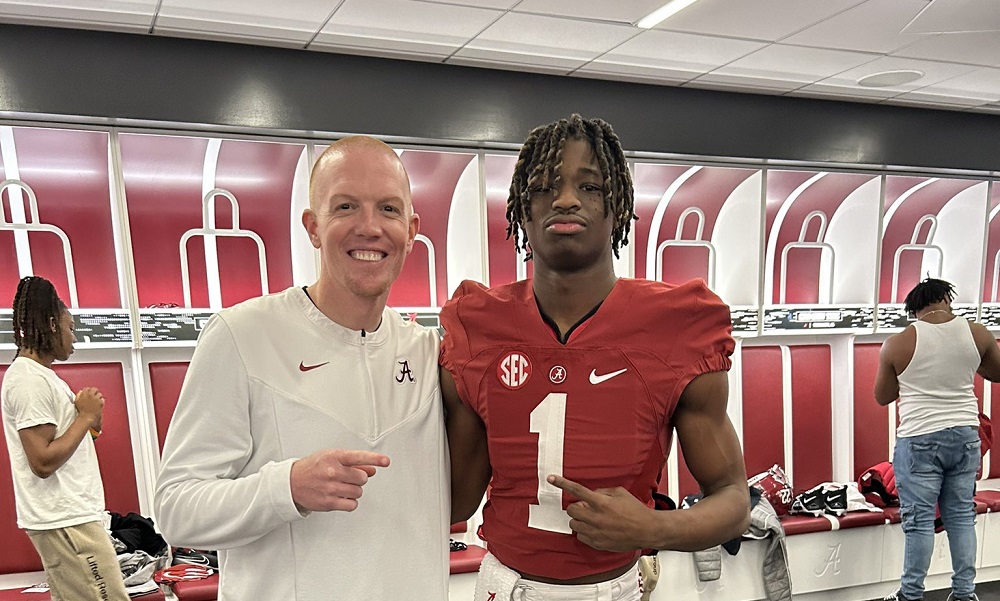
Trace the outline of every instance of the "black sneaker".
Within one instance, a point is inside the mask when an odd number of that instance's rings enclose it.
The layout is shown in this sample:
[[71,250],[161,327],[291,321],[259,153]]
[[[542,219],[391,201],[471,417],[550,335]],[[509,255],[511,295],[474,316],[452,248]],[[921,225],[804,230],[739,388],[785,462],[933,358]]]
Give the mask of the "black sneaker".
[[979,601],[978,596],[974,593],[969,596],[965,596],[961,597],[955,596],[954,593],[950,593],[946,601]]
[[824,509],[827,514],[839,517],[847,513],[847,489],[846,485],[829,485],[823,489],[824,503]]
[[816,517],[822,516],[825,511],[825,502],[824,493],[821,486],[816,486],[798,495],[793,499],[790,510],[791,514],[804,514]]
[[[922,598],[918,599],[911,599],[904,597],[901,593],[899,589],[883,598],[882,601],[922,601]],[[978,599],[974,600],[978,601]]]

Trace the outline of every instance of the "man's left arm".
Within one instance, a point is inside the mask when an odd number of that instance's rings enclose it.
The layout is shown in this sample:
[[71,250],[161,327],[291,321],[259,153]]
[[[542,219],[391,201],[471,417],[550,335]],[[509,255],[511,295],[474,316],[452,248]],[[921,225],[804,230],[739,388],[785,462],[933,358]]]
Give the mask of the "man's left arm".
[[896,400],[900,394],[898,377],[893,360],[899,340],[895,335],[886,340],[880,350],[878,369],[876,374],[873,393],[876,401],[880,406],[885,406]]
[[704,492],[704,498],[691,508],[683,511],[657,511],[644,505],[622,487],[592,490],[558,476],[550,476],[548,481],[579,500],[567,509],[571,519],[570,525],[581,541],[597,549],[612,551],[626,551],[648,548],[685,551],[701,550],[740,536],[749,524],[749,496],[742,453],[738,438],[727,416],[728,380],[726,372],[709,372],[696,377],[685,388],[674,414],[675,428],[689,468]]

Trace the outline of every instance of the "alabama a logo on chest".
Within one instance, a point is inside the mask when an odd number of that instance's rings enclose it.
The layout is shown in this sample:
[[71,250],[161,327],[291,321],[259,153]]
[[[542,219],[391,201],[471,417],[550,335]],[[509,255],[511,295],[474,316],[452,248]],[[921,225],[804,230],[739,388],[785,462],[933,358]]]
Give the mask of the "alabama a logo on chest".
[[530,362],[526,355],[520,352],[510,352],[502,357],[497,366],[497,374],[498,378],[503,385],[509,389],[513,390],[521,387],[527,382],[531,375],[532,367]]

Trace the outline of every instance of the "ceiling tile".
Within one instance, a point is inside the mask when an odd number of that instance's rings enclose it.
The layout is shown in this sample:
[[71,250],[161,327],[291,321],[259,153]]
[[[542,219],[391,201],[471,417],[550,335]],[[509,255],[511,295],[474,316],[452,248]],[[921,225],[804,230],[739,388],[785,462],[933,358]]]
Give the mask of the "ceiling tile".
[[[265,0],[0,0],[0,21],[144,33],[153,24],[154,34],[224,40],[301,48],[312,40],[310,49],[560,75],[760,93],[927,106],[987,113],[1000,111],[1000,0],[701,0],[647,32],[629,25],[660,6],[666,0],[377,0],[296,0],[292,5]],[[919,69],[927,74],[915,83],[891,88],[862,88],[856,79],[882,70]],[[932,33],[971,29],[991,30],[987,33]]]
[[316,38],[315,44],[322,46],[339,45],[385,49],[443,56],[448,56],[504,14],[498,10],[439,4],[409,0],[381,0],[377,3],[366,0],[346,0]]
[[703,77],[708,81],[725,81],[757,79],[763,82],[771,82],[771,86],[781,85],[785,89],[794,89],[804,84],[812,83],[843,71],[874,60],[874,55],[852,52],[773,44],[724,66]]
[[959,107],[965,108],[973,106],[980,106],[986,103],[981,100],[957,97],[946,98],[941,96],[927,95],[917,92],[912,92],[887,99],[884,103],[901,105],[922,106]]
[[892,53],[895,56],[921,58],[932,60],[949,61],[987,66],[1000,66],[1000,34],[995,33],[956,33],[925,36],[925,39]]
[[687,83],[686,86],[712,88],[716,86],[723,86],[744,89],[752,91],[757,89],[772,92],[778,92],[782,93],[790,91],[802,86],[802,82],[787,81],[781,78],[772,78],[765,75],[737,75],[710,73],[694,79]]
[[672,86],[680,86],[691,79],[691,74],[683,72],[628,65],[601,65],[593,66],[589,64],[570,73],[570,76],[590,79]]
[[862,0],[700,0],[664,21],[656,28],[678,31],[769,41],[776,41],[856,5],[860,4]]
[[522,72],[539,73],[553,75],[566,75],[569,70],[565,67],[546,65],[536,63],[532,64],[528,64],[513,62],[503,62],[497,58],[491,58],[487,60],[456,55],[445,61],[447,64],[507,70]]
[[906,28],[907,33],[939,33],[1000,31],[1000,4],[995,0],[936,0],[927,6]]
[[[818,82],[823,85],[855,89],[858,93],[867,95],[866,90],[878,89],[887,92],[892,96],[911,91],[968,73],[977,68],[973,66],[893,57],[883,57],[866,64],[844,71]],[[924,72],[924,76],[917,80],[909,83],[896,86],[869,88],[858,85],[858,80],[866,76],[887,71],[904,70],[916,70]]]
[[655,77],[658,72],[664,79],[685,81],[765,47],[765,43],[654,30],[648,30],[629,40],[584,66],[582,71],[615,73],[624,69],[630,72]]
[[500,10],[506,10],[518,4],[519,0],[419,0],[435,3],[449,4],[477,8],[488,8]]
[[0,0],[0,21],[15,22],[43,25],[73,26],[82,28],[105,29],[127,31],[148,31],[156,9],[157,0],[119,0],[115,1],[95,0],[50,1],[43,4],[36,1],[22,1]]
[[918,41],[925,40],[926,36],[912,33],[906,34],[899,32],[906,24],[928,4],[928,0],[870,0],[858,6],[831,17],[824,21],[782,40],[783,43],[838,49],[854,50],[866,52],[887,53]]
[[632,24],[664,5],[666,0],[630,0],[626,2],[610,2],[606,0],[577,0],[571,3],[564,0],[522,0],[512,9],[516,12],[553,15],[573,18],[601,20]]
[[[582,59],[563,56],[556,56],[480,48],[468,46],[462,48],[452,55],[452,58],[459,58],[474,61],[480,66],[495,62],[501,68],[507,68],[511,65],[522,65],[527,71],[540,72],[527,67],[537,67],[545,72],[558,71],[562,74],[567,74],[584,65],[587,61]],[[449,59],[449,63],[455,62]]]
[[325,0],[298,0],[294,11],[289,11],[286,6],[266,0],[213,0],[209,3],[199,0],[163,0],[155,28],[156,33],[216,33],[228,38],[259,38],[304,43],[309,40],[326,20],[331,10],[331,3]]
[[697,79],[686,83],[681,87],[686,87],[702,89],[771,95],[780,95],[787,91],[787,88],[782,86],[774,87],[767,87],[769,82],[748,80],[743,81],[735,79],[731,81],[708,81]]
[[857,93],[854,89],[818,84],[813,84],[787,93],[786,96],[857,102],[870,103],[879,103],[892,96],[893,92],[873,90],[863,90]]
[[486,59],[490,56],[504,62],[531,64],[537,61],[553,66],[553,61],[575,68],[597,57],[639,33],[637,29],[629,26],[509,13],[501,18],[465,46],[458,54],[465,57]]
[[458,46],[453,44],[444,44],[439,41],[420,42],[409,40],[373,39],[369,37],[325,33],[319,35],[308,47],[308,49],[335,52],[344,52],[352,54],[393,58],[409,58],[416,57],[423,60],[438,61],[452,54]]
[[1000,100],[1000,69],[982,68],[917,89],[900,97],[938,98],[943,102],[973,101],[981,104]]
[[311,44],[308,50],[332,53],[405,60],[423,62],[442,63],[444,56],[428,52],[417,52],[412,49],[395,49],[384,47],[363,47],[331,43],[329,44]]

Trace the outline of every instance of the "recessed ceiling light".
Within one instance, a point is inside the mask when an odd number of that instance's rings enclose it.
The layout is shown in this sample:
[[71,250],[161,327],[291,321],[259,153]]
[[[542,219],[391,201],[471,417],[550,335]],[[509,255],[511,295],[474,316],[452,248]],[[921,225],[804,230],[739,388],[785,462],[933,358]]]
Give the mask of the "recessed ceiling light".
[[649,29],[654,27],[669,17],[695,3],[698,0],[671,0],[645,17],[636,22],[636,26],[640,28]]
[[922,78],[925,74],[924,71],[908,69],[902,70],[893,70],[876,73],[865,76],[857,80],[858,85],[865,87],[892,87],[907,84]]

